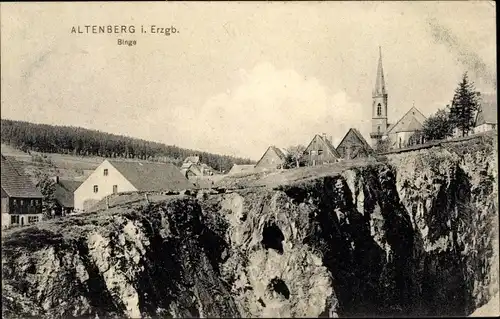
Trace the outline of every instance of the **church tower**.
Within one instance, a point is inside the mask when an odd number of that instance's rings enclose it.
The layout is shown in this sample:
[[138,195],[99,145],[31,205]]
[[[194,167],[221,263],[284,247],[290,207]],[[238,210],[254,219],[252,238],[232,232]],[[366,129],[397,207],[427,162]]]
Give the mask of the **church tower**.
[[386,130],[388,126],[387,111],[387,107],[388,95],[386,90],[383,70],[381,49],[379,46],[379,59],[378,63],[375,87],[372,94],[372,129],[370,135],[372,141],[372,145],[375,145],[378,139],[381,139]]

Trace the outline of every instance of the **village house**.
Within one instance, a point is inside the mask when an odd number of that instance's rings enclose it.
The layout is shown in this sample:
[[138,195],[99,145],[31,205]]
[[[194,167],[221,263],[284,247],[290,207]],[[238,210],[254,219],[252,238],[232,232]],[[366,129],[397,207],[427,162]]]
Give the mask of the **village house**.
[[478,111],[476,116],[475,123],[474,133],[479,133],[497,129],[497,98],[496,94],[481,94],[481,103]]
[[14,160],[8,159],[1,155],[1,202],[2,228],[13,226],[22,226],[27,225],[41,221],[43,216],[42,211],[42,194],[33,184],[28,176],[19,170],[14,163]]
[[180,169],[182,174],[187,178],[199,177],[204,176],[210,176],[214,175],[215,170],[206,164],[201,162],[199,156],[188,156],[184,161]]
[[54,195],[56,203],[56,207],[54,210],[54,216],[65,216],[74,212],[74,193],[77,188],[82,184],[82,182],[76,181],[66,180],[62,180],[57,176],[53,178],[55,185],[55,190]]
[[337,147],[337,151],[343,159],[350,159],[365,158],[370,156],[374,154],[374,151],[358,130],[354,128],[350,128],[346,134]]
[[[388,124],[388,94],[386,89],[382,63],[381,49],[379,47],[379,59],[375,87],[372,96],[372,131],[370,134],[372,141],[372,145],[376,145],[378,140],[390,139],[390,148],[403,148],[410,145],[415,134],[422,130],[423,124],[426,118],[418,109],[413,106],[402,118],[392,125]],[[417,142],[423,142],[422,140]]]
[[95,169],[95,171],[74,191],[74,210],[83,211],[87,210],[100,200],[109,195],[118,193],[140,191],[178,191],[192,188],[193,186],[177,167],[169,163],[154,163],[123,161],[116,161],[106,160]]
[[312,166],[325,164],[338,162],[341,157],[340,155],[332,144],[331,139],[327,138],[326,134],[321,135],[315,135],[309,144],[306,148],[304,152],[304,158],[308,166]]
[[260,170],[264,171],[267,170],[271,170],[282,169],[285,163],[286,159],[286,152],[280,149],[275,146],[269,146],[255,166],[256,170]]

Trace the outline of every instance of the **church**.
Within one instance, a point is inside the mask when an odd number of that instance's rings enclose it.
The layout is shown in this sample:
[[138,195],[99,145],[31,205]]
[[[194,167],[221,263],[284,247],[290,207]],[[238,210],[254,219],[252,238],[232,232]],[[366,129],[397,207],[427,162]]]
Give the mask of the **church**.
[[389,139],[390,143],[390,148],[394,149],[407,147],[413,144],[423,142],[420,137],[416,142],[412,137],[415,133],[421,131],[424,122],[426,118],[414,105],[397,121],[393,124],[389,124],[387,111],[388,109],[388,94],[385,83],[382,61],[381,49],[379,46],[379,58],[375,86],[372,96],[372,126],[370,135],[373,147],[375,146],[378,140],[382,140]]

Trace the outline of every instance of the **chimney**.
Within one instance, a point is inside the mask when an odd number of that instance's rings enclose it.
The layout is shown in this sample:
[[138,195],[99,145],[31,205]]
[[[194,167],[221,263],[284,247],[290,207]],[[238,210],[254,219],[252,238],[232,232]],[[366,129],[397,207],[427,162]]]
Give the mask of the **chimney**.
[[329,139],[330,143],[334,144],[333,143],[333,136],[331,135],[330,134]]
[[327,137],[326,133],[322,133],[322,136],[326,141]]

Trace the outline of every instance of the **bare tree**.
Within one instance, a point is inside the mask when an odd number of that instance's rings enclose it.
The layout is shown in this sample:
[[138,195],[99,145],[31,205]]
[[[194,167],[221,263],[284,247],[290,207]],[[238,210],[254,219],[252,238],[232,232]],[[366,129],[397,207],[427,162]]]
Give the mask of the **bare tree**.
[[285,163],[285,167],[289,168],[293,167],[297,167],[304,166],[304,156],[305,146],[301,145],[297,145],[295,146],[291,146],[286,149],[287,153],[287,155]]

